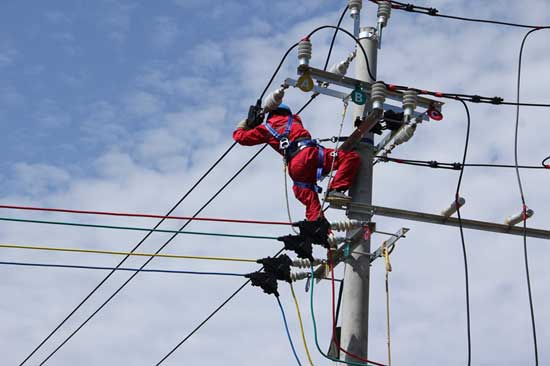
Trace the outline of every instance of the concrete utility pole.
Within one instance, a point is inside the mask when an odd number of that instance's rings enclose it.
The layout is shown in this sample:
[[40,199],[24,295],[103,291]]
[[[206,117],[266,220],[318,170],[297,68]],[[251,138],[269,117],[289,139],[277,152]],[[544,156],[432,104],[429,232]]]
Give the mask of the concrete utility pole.
[[[369,256],[354,254],[347,260],[344,281],[342,309],[341,346],[349,352],[366,359],[368,351],[368,325],[370,260]],[[373,155],[371,144],[361,142],[357,150],[361,156],[361,166],[355,183],[351,188],[352,203],[371,205],[372,201],[373,165],[372,159]],[[375,27],[361,27],[359,35],[359,39],[366,51],[372,76],[376,77],[378,41]],[[356,79],[371,82],[376,82],[370,76],[367,70],[367,66],[361,51],[358,48],[356,60]],[[354,104],[353,121],[358,116],[362,118],[366,116],[372,107],[368,103],[362,106]],[[371,215],[367,213],[356,213],[350,212],[348,218],[363,221],[370,221]],[[356,250],[363,253],[370,253],[370,239],[362,239]],[[359,361],[347,355],[341,353],[340,358],[349,361]],[[373,134],[369,133],[366,138],[372,142]]]

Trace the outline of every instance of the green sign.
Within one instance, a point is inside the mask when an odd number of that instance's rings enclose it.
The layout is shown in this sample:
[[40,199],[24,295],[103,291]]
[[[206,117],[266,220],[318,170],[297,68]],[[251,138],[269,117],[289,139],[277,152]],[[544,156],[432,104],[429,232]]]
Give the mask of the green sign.
[[360,86],[356,86],[356,87],[351,93],[351,100],[356,104],[360,105],[364,105],[366,101],[366,95],[363,91]]

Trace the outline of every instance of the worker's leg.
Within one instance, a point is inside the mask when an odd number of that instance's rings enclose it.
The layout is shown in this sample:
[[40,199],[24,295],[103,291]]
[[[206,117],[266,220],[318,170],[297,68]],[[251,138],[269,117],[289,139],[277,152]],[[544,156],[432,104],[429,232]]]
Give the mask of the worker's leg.
[[299,187],[294,184],[293,189],[295,196],[300,202],[306,206],[306,219],[309,221],[313,221],[323,216],[319,199],[317,193],[310,189],[306,188]]
[[[358,153],[354,151],[342,152],[344,151],[339,151],[335,161],[333,169],[337,170],[328,190],[333,190],[344,191],[350,188],[354,181],[360,165],[360,157]],[[332,165],[333,158],[332,153],[335,150],[327,148],[325,149],[324,170],[325,175],[329,173]]]
[[[318,166],[318,148],[307,148],[296,155],[291,161],[289,165],[289,174],[293,181],[301,182],[316,185],[316,174]],[[311,189],[294,185],[293,190],[296,197],[300,202],[306,206],[306,219],[310,221],[316,220],[322,213],[320,202],[317,193]]]

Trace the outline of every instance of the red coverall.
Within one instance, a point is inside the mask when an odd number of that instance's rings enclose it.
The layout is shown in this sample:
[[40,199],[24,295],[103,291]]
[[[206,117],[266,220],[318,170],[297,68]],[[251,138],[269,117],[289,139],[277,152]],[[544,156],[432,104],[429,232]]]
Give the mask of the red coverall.
[[[294,181],[315,184],[319,158],[318,147],[313,146],[305,148],[297,153],[291,160],[289,164],[289,175]],[[347,190],[353,183],[360,164],[359,154],[353,151],[345,152],[339,151],[333,167],[337,171],[330,185],[329,190]],[[237,128],[233,133],[233,139],[241,145],[250,146],[265,143],[269,144],[274,150],[283,155],[283,151],[279,149],[279,142],[263,124],[251,129]],[[306,206],[306,220],[313,221],[323,216],[318,195],[314,190],[293,185],[293,191],[297,199]],[[303,126],[299,115],[293,115],[293,120],[288,138],[290,142],[300,138],[312,139],[310,133]],[[272,115],[267,122],[277,131],[282,134],[287,126],[288,116]],[[333,159],[332,153],[335,149],[325,148],[323,167],[323,175],[329,175]]]

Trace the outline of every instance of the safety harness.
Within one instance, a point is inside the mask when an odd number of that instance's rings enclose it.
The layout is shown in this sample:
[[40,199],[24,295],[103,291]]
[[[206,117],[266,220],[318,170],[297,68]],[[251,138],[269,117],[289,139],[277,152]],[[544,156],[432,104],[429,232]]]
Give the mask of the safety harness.
[[[289,115],[287,123],[284,132],[280,134],[267,120],[265,126],[270,133],[279,143],[279,149],[283,151],[284,158],[286,164],[289,164],[292,158],[302,150],[308,147],[318,147],[318,166],[316,174],[316,180],[318,181],[322,179],[323,165],[325,152],[324,147],[315,140],[305,138],[292,141],[289,140],[289,136],[293,119],[292,115]],[[293,181],[295,186],[312,190],[318,193],[322,193],[322,188],[316,184],[296,181]]]

